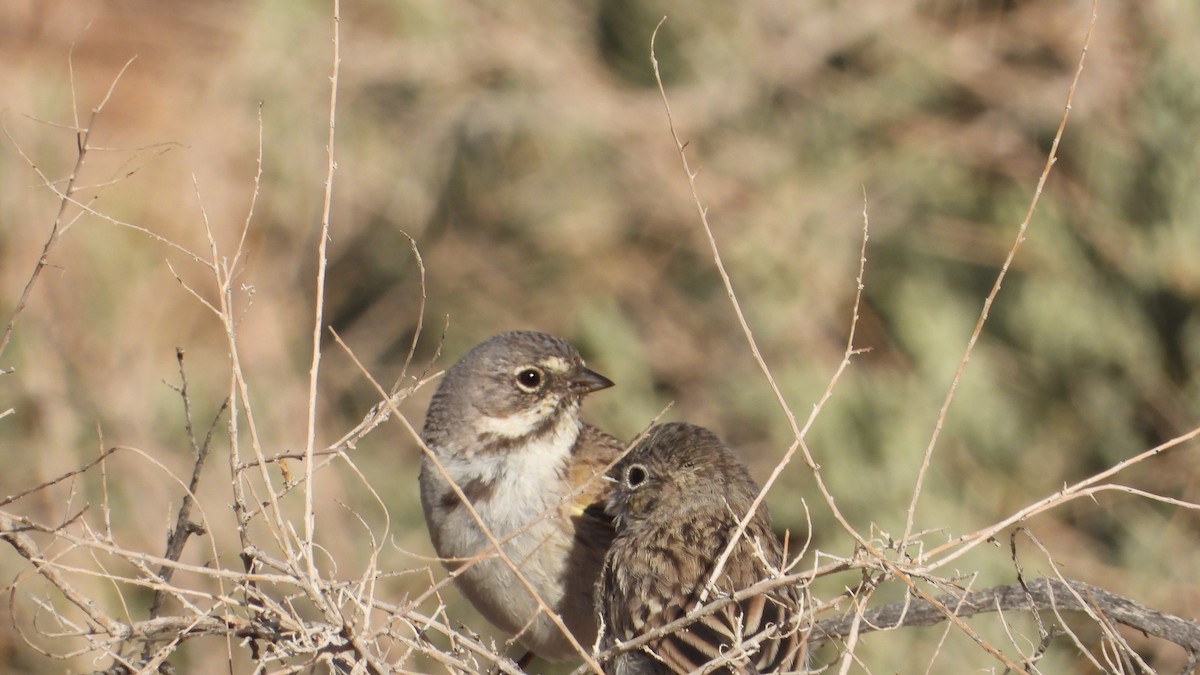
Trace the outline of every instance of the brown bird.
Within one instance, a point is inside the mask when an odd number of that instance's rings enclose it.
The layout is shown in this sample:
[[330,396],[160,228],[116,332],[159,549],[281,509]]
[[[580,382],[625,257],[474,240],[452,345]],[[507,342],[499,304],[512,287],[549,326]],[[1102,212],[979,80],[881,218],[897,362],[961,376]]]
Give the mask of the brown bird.
[[[605,626],[604,648],[642,636],[681,618],[702,604],[701,595],[718,561],[759,491],[746,466],[712,432],[694,425],[673,423],[656,426],[607,474],[615,486],[606,506],[618,529],[595,593]],[[805,660],[805,634],[799,627],[803,599],[798,588],[787,584],[729,604],[663,636],[613,657],[609,672],[618,675],[665,675],[697,671],[715,673],[769,673],[803,671]],[[783,563],[782,545],[772,530],[766,505],[760,506],[737,542],[708,595],[709,602],[747,588],[777,573]],[[723,664],[704,667],[717,659]]]

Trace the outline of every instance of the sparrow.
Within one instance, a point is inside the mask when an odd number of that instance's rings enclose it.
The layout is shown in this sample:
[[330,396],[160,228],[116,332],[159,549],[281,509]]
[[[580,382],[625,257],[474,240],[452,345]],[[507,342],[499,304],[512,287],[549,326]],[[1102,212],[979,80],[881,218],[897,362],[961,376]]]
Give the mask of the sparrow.
[[485,618],[501,630],[516,637],[530,652],[554,662],[579,655],[491,544],[449,481],[456,483],[482,521],[547,606],[559,615],[580,645],[591,647],[597,633],[594,587],[613,536],[612,524],[603,507],[611,484],[603,479],[603,472],[625,449],[625,444],[580,420],[581,401],[590,393],[613,386],[612,381],[587,367],[576,348],[565,340],[539,332],[518,331],[499,334],[472,348],[446,372],[429,405],[421,438],[441,469],[428,454],[423,457],[419,479],[422,505],[433,546],[461,590]]
[[[683,617],[704,604],[745,589],[780,572],[784,562],[784,549],[773,531],[767,507],[760,504],[703,601],[701,597],[716,564],[760,490],[744,463],[712,432],[694,424],[671,423],[654,426],[607,475],[614,487],[605,508],[615,521],[616,533],[596,589],[596,602],[603,620],[602,648],[606,649],[646,634]],[[799,624],[803,603],[799,588],[782,585],[727,605],[646,644],[617,654],[607,667],[610,675],[664,675],[697,671],[715,673],[770,673],[804,671],[806,637]]]

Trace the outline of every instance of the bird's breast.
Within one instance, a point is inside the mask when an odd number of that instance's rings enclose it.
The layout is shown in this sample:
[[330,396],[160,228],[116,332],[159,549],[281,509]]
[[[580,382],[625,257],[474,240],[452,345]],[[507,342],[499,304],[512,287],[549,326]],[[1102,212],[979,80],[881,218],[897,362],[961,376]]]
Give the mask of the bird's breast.
[[[560,503],[568,485],[567,478],[571,450],[579,436],[579,422],[564,415],[564,420],[527,441],[509,444],[504,452],[462,451],[448,454],[441,460],[445,475],[427,459],[423,472],[431,488],[423,491],[423,500],[431,525],[439,531],[438,553],[445,557],[468,557],[489,543],[451,485],[447,476],[457,484],[493,535],[501,539],[528,526],[524,533],[510,541],[511,548],[520,549],[534,546],[546,537],[545,527],[562,527],[553,521],[563,516],[554,507]],[[549,510],[548,514],[534,526],[529,523]]]

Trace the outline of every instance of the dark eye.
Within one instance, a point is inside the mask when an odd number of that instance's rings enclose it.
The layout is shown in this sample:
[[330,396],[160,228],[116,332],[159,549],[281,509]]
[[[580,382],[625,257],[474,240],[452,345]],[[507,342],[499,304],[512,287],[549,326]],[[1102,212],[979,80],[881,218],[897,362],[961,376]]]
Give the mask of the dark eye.
[[625,476],[625,483],[627,488],[631,489],[635,489],[639,487],[646,481],[649,476],[647,469],[643,465],[637,464],[633,464],[626,469]]
[[528,392],[532,392],[538,389],[541,385],[543,381],[543,374],[539,369],[532,367],[528,367],[519,371],[516,376],[517,385],[522,389]]

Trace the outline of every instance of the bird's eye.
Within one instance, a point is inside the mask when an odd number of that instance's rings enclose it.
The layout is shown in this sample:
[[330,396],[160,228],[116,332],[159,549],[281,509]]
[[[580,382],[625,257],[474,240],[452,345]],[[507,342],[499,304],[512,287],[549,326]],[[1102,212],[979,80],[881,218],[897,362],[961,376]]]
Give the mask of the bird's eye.
[[649,476],[647,469],[643,465],[637,464],[633,464],[626,469],[625,476],[625,483],[627,488],[632,489],[638,488],[646,481]]
[[527,392],[532,392],[537,390],[541,385],[543,381],[543,375],[542,371],[534,367],[526,367],[517,372],[516,381],[518,387]]

